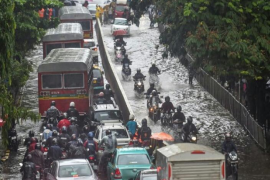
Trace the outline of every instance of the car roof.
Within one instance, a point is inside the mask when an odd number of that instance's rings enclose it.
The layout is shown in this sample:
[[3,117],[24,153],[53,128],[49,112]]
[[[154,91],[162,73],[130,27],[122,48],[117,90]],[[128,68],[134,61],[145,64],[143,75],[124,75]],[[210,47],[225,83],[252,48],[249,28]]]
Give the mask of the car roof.
[[113,124],[111,125],[103,125],[99,126],[99,129],[107,130],[108,129],[126,129],[126,127],[122,125],[116,124],[115,125]]
[[58,162],[60,167],[61,166],[69,165],[84,164],[88,164],[88,161],[85,159],[62,159],[64,160],[59,160]]
[[99,111],[110,110],[119,110],[119,108],[118,107],[113,105],[114,104],[96,104],[98,105],[94,105],[93,107],[95,111]]
[[120,154],[148,154],[146,150],[144,149],[146,148],[134,147],[122,147],[124,148],[117,149],[119,155]]

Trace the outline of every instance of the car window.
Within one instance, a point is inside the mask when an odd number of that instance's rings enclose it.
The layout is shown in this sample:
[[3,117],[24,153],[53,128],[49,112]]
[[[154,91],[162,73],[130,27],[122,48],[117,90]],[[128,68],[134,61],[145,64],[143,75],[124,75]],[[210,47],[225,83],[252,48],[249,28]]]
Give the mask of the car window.
[[129,7],[125,6],[116,6],[116,10],[115,8],[116,11],[124,12],[125,7],[127,9]]
[[127,25],[128,24],[127,20],[123,19],[115,19],[114,24],[117,25]]
[[[111,129],[111,131],[115,136],[117,138],[128,138],[128,135],[126,130],[124,129]],[[105,136],[106,130],[104,130],[102,134],[102,138]]]
[[90,48],[95,46],[95,42],[84,42],[84,48]]
[[95,134],[95,138],[94,136],[95,139],[99,139],[99,130],[97,130]]
[[97,69],[94,69],[93,72],[93,78],[101,78],[102,76],[101,71]]
[[92,172],[90,168],[87,164],[73,164],[75,165],[70,165],[60,166],[58,174],[59,177],[74,177],[91,176],[92,174]]
[[95,121],[110,120],[117,120],[121,119],[120,111],[110,110],[106,110],[108,111],[99,111],[94,113],[94,119]]
[[118,158],[117,164],[120,165],[126,165],[143,164],[150,164],[150,162],[146,154],[127,154],[123,155],[119,155]]

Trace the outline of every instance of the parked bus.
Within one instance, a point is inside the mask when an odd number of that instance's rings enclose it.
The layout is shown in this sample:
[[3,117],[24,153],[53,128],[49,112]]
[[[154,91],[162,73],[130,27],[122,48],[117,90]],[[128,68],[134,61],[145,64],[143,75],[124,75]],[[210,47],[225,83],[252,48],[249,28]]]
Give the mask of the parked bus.
[[56,106],[61,112],[65,112],[68,110],[70,102],[75,102],[76,108],[81,115],[88,112],[89,108],[89,94],[88,77],[91,69],[93,65],[91,58],[91,50],[84,48],[61,48],[52,50],[44,60],[38,67],[38,86],[39,108],[39,112],[43,118],[45,116],[45,112],[50,106],[51,101],[56,101]]
[[82,48],[84,43],[82,27],[79,23],[61,23],[56,27],[58,28],[49,29],[43,38],[43,58],[44,58],[49,54],[51,50],[58,48]]
[[65,22],[76,22],[81,23],[84,34],[84,38],[87,39],[93,38],[93,27],[92,16],[87,8],[82,6],[65,6],[59,9],[59,16],[60,22],[64,23]]

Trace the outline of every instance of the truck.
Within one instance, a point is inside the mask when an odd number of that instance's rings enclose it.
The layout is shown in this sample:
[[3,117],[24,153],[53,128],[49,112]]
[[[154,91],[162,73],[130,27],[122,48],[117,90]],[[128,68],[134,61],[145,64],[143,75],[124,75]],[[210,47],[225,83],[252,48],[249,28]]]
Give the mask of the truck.
[[225,156],[212,148],[202,145],[190,143],[177,143],[179,144],[174,144],[163,147],[157,150],[156,163],[158,174],[158,179],[161,180],[226,180],[225,163]]

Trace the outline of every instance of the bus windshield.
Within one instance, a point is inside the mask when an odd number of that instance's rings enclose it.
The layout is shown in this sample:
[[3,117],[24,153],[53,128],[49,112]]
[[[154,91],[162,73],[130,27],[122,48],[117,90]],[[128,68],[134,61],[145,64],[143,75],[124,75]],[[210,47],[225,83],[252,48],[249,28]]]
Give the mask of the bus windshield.
[[82,27],[83,31],[87,31],[85,30],[89,31],[90,29],[90,20],[85,20],[87,21],[81,21],[77,22],[80,23]]
[[61,79],[62,75],[60,74],[52,74],[48,75],[42,75],[42,88],[45,89],[54,89],[61,88],[62,86]]
[[64,87],[67,88],[83,88],[84,86],[84,78],[83,73],[79,73],[81,74],[64,74]]

